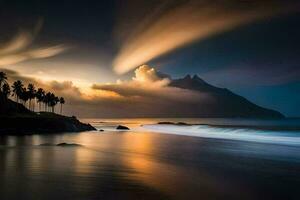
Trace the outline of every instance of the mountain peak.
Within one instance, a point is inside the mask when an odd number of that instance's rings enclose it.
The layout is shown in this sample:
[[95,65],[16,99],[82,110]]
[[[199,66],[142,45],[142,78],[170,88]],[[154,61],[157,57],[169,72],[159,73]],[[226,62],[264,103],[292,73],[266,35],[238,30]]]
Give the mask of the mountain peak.
[[182,79],[188,80],[192,79],[190,74],[188,74]]
[[[264,108],[256,105],[244,98],[231,92],[230,90],[213,86],[206,82],[197,75],[192,76],[188,74],[184,78],[174,79],[170,82],[169,86],[184,89],[191,90],[206,98],[199,100],[199,103],[195,103],[191,104],[191,107],[187,106],[190,109],[187,114],[188,116],[207,117],[240,117],[263,118],[280,118],[284,117],[282,114],[276,111]],[[188,110],[187,108],[184,109]]]
[[197,80],[198,79],[202,80],[196,73],[193,77],[193,79]]
[[182,88],[187,89],[199,91],[212,91],[217,90],[219,89],[207,83],[197,75],[190,76],[189,74],[184,77],[185,78],[179,79],[174,79],[170,85],[173,86]]
[[197,75],[194,75],[192,79],[195,81],[203,83],[207,83]]
[[193,76],[189,74],[186,75],[186,77],[185,75],[183,79],[188,80],[197,80],[200,81],[198,80],[203,81],[203,79],[202,79],[196,74],[193,75]]
[[208,85],[207,83],[196,74],[192,76],[189,74],[188,74],[183,78],[180,80],[187,82],[185,83],[196,84],[203,84]]

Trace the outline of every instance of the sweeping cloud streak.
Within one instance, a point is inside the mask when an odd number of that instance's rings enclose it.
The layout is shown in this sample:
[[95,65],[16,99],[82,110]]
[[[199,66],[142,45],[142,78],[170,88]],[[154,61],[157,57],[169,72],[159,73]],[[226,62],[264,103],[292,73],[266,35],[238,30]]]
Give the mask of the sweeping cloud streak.
[[0,48],[0,53],[1,55],[6,54],[13,53],[15,52],[23,49],[31,44],[33,40],[33,36],[27,32],[22,32],[18,34],[15,37],[5,45],[1,47]]
[[205,0],[199,1],[182,1],[182,3],[175,5],[169,2],[160,7],[155,16],[146,17],[139,26],[132,28],[135,29],[123,43],[118,54],[114,60],[113,65],[116,72],[120,74],[126,73],[140,65],[182,46],[197,40],[204,39],[215,34],[230,30],[237,26],[249,23],[261,19],[275,15],[297,11],[299,11],[299,2],[290,0],[286,1],[282,0],[263,0],[245,1],[229,0],[211,1]]
[[42,22],[39,22],[36,26],[32,32],[27,32],[23,31],[19,33],[10,41],[5,44],[0,45],[0,66],[10,65],[22,62],[29,60],[45,58],[51,57],[61,53],[67,50],[69,48],[65,45],[61,45],[63,44],[58,45],[43,47],[35,48],[33,49],[30,47],[34,41],[34,40],[42,26]]

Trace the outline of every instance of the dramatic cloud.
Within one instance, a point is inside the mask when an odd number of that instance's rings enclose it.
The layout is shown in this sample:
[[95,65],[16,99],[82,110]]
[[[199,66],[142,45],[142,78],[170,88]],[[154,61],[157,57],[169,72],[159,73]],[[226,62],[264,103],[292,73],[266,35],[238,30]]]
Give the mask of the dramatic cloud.
[[134,68],[155,58],[196,40],[204,39],[215,34],[233,29],[237,26],[249,23],[256,20],[261,19],[275,15],[295,11],[299,11],[299,2],[290,0],[264,0],[244,1],[230,0],[224,1],[192,0],[190,1],[183,1],[179,4],[175,4],[168,1],[163,1],[156,10],[152,11],[152,14],[141,19],[139,18],[140,23],[134,27],[130,27],[133,31],[123,43],[118,54],[113,63],[114,69],[117,73],[121,74],[125,73]]
[[[140,117],[176,116],[180,113],[187,113],[192,107],[192,105],[198,104],[202,101],[204,106],[206,102],[212,102],[213,98],[209,94],[197,92],[190,90],[168,86],[172,79],[167,78],[166,75],[161,75],[149,66],[143,65],[136,69],[134,77],[129,81],[117,81],[116,83],[104,84],[93,84],[92,89],[99,92],[98,95],[93,97],[93,102],[97,102],[97,110],[101,110],[103,115],[107,117],[119,116]],[[114,94],[114,98],[105,98],[107,93]]]
[[30,48],[35,38],[42,26],[42,21],[39,21],[38,23],[32,32],[25,32],[23,31],[19,33],[10,41],[5,44],[0,45],[0,66],[2,66],[14,64],[22,62],[28,60],[46,58],[54,56],[63,52],[69,48],[65,45],[61,45],[63,44],[58,45],[36,48],[34,49]]
[[95,84],[91,87],[96,90],[101,90],[113,92],[118,94],[123,97],[142,99],[140,100],[145,100],[150,97],[152,102],[154,96],[155,97],[177,101],[185,101],[190,102],[197,101],[204,97],[192,91],[173,87],[168,86],[171,80],[168,78],[162,77],[157,73],[155,69],[150,67],[146,65],[143,65],[135,70],[135,75],[131,81],[127,81],[123,82],[119,80],[117,83],[111,84]]
[[146,65],[143,65],[141,66],[135,70],[135,77],[133,77],[133,80],[137,82],[145,84],[149,83],[153,85],[157,85],[162,86],[166,85],[169,83],[169,79],[164,77],[162,77],[158,74],[154,68],[150,68],[150,67]]

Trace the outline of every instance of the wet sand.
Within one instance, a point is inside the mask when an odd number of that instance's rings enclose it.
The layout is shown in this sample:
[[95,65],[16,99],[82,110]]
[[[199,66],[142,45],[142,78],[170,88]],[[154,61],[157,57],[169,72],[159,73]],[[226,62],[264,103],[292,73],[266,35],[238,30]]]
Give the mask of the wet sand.
[[[86,132],[75,134],[39,135],[23,136],[19,137],[11,136],[0,137],[0,199],[7,199],[298,199],[300,194],[299,188],[300,182],[300,146],[292,146],[200,138],[195,137],[170,135],[155,133],[132,132]],[[74,145],[55,146],[60,143],[80,144]],[[45,143],[49,145],[39,146]]]

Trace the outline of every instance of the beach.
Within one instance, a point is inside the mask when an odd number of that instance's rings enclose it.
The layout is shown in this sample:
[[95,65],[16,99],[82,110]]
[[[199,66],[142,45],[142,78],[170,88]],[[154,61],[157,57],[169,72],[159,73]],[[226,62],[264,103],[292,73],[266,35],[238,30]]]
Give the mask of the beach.
[[[136,122],[132,120],[94,120],[89,120],[97,129],[104,128],[103,132],[96,131],[45,135],[11,136],[0,136],[0,187],[1,199],[141,199],[295,199],[299,198],[300,170],[300,146],[296,144],[290,145],[284,144],[197,137],[193,136],[169,134],[147,131],[141,128],[141,123],[152,123],[157,122],[147,120]],[[129,131],[114,131],[114,125],[122,123],[130,127]],[[56,146],[61,143],[67,143],[65,145]]]

